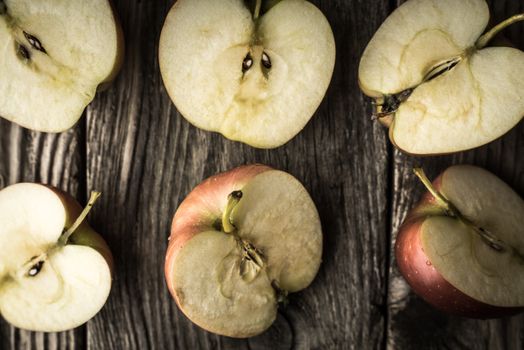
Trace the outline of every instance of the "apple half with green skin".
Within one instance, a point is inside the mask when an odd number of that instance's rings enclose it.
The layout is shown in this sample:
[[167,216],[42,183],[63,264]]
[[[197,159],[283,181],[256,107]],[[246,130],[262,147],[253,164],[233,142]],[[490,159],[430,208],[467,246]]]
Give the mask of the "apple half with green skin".
[[429,190],[420,203],[410,214],[400,229],[396,242],[396,260],[401,273],[416,293],[435,307],[447,313],[474,318],[492,318],[510,315],[524,311],[524,200],[500,179],[484,169],[472,166],[454,166],[449,168],[431,184],[419,168],[415,171]]
[[257,1],[253,12],[240,0],[178,0],[167,16],[160,38],[159,61],[163,80],[168,93],[179,111],[189,122],[202,129],[219,132],[229,139],[240,141],[259,148],[275,148],[287,142],[302,130],[322,101],[331,80],[335,62],[335,44],[331,27],[321,11],[312,4],[305,0]]
[[0,191],[0,220],[2,228],[0,235],[0,303],[0,313],[8,322],[17,327],[33,331],[54,332],[69,330],[81,325],[93,317],[104,305],[109,295],[111,287],[113,262],[111,252],[103,239],[84,221],[87,214],[99,194],[94,193],[84,211],[72,197],[58,189],[38,184],[22,183],[10,186]]
[[401,150],[410,154],[425,155],[453,153],[482,146],[502,136],[519,123],[524,115],[524,52],[510,47],[486,47],[493,37],[503,29],[513,23],[524,20],[524,14],[515,16],[497,26],[482,36],[489,22],[489,8],[484,0],[408,0],[389,16],[371,40],[361,59],[359,70],[359,83],[364,93],[374,99],[375,111],[374,116],[389,128],[390,140]]
[[93,99],[99,87],[104,87],[114,78],[120,67],[123,57],[123,40],[121,28],[108,0],[47,0],[43,1],[27,0],[0,0],[0,41],[2,45],[0,56],[0,116],[29,129],[46,132],[62,132],[72,127],[80,118],[85,108]]
[[209,331],[231,337],[242,338],[258,335],[271,326],[276,317],[278,304],[290,293],[305,289],[313,280],[321,264],[322,244],[322,235],[319,217],[315,206],[307,191],[297,179],[287,173],[259,165],[247,165],[209,178],[196,187],[180,205],[174,217],[169,246],[166,257],[165,274],[169,290],[183,313],[196,324]]

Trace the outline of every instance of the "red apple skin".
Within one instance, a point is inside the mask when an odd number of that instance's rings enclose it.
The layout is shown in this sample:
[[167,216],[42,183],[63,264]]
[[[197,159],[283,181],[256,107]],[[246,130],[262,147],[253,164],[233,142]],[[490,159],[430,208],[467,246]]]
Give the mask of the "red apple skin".
[[[414,208],[400,228],[395,245],[395,251],[397,264],[401,273],[416,294],[437,309],[449,314],[465,317],[483,319],[504,317],[513,315],[524,311],[524,307],[502,307],[490,305],[476,300],[460,291],[450,284],[433,265],[424,250],[421,240],[421,227],[428,216],[428,212],[438,211],[434,197],[428,192],[424,196],[420,203]],[[442,174],[433,183],[436,190],[440,189],[442,181]]]
[[[114,272],[114,262],[112,254],[107,244],[103,238],[90,227],[87,221],[84,221],[70,237],[69,244],[79,245],[91,247],[103,256],[109,266],[112,276]],[[50,186],[46,186],[59,196],[66,210],[66,227],[70,227],[83,210],[79,203],[69,194],[57,188]]]
[[165,276],[169,290],[180,309],[184,312],[183,308],[180,305],[172,277],[175,260],[178,253],[190,239],[200,233],[212,230],[216,230],[215,225],[222,218],[222,213],[226,206],[229,194],[234,191],[242,189],[251,179],[260,174],[267,171],[272,170],[269,166],[257,164],[238,167],[226,172],[215,175],[205,180],[192,190],[179,206],[174,216],[171,229],[165,264]]

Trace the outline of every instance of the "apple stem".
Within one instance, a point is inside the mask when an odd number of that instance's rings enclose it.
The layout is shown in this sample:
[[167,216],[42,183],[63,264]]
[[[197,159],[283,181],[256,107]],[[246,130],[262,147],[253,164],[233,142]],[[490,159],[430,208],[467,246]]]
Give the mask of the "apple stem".
[[256,0],[256,6],[255,4],[254,14],[253,16],[254,20],[257,20],[259,17],[261,9],[262,0]]
[[[493,234],[487,230],[479,227],[463,215],[458,209],[454,207],[452,203],[436,190],[431,182],[426,175],[422,168],[414,168],[414,172],[428,190],[436,200],[439,206],[446,211],[446,214],[459,219],[468,226],[472,228],[485,242],[489,246],[494,250],[498,252],[504,252],[510,250],[510,247],[503,241],[499,239]],[[513,249],[514,253],[518,256],[522,256],[520,253]]]
[[94,204],[102,193],[93,191],[90,196],[89,202],[77,218],[71,227],[64,233],[60,239],[60,244],[67,245],[69,240],[71,236],[76,230],[84,221],[88,214],[91,210]]
[[427,189],[433,196],[437,202],[439,206],[443,209],[449,214],[453,216],[457,216],[456,211],[447,199],[438,191],[434,187],[432,183],[426,175],[423,169],[419,167],[414,168],[415,176],[417,176]]
[[476,44],[476,49],[481,49],[485,48],[492,39],[501,31],[507,27],[513,24],[524,20],[524,12],[523,14],[519,14],[512,17],[504,21],[493,28],[485,34],[479,38]]
[[228,197],[228,201],[225,209],[222,216],[222,228],[225,233],[231,233],[235,231],[236,227],[232,223],[231,215],[233,210],[239,202],[243,195],[242,191],[233,191]]

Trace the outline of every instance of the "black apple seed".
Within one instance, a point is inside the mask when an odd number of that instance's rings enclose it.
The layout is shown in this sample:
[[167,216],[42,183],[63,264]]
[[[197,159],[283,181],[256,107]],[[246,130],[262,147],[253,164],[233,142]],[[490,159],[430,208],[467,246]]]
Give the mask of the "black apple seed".
[[272,67],[272,65],[270,57],[264,52],[263,51],[262,58],[262,62],[263,66],[267,69],[271,69]]
[[23,45],[22,44],[18,44],[18,48],[17,52],[20,57],[26,60],[29,60],[30,58],[30,53],[28,49]]
[[44,264],[44,261],[39,261],[39,262],[32,266],[30,270],[28,272],[28,276],[33,277],[34,277],[39,274]]
[[32,35],[27,33],[24,31],[23,33],[26,39],[30,44],[33,48],[44,53],[48,53],[46,51],[39,40],[39,39]]
[[248,53],[244,59],[243,61],[242,68],[242,72],[244,73],[248,71],[252,66],[253,64],[253,60],[250,53]]

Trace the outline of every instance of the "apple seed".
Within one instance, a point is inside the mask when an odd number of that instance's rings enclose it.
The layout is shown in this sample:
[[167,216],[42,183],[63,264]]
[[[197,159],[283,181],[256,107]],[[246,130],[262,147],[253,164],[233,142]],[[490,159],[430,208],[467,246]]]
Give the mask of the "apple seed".
[[25,37],[32,47],[37,50],[47,54],[46,50],[45,49],[42,45],[40,41],[36,37],[32,35],[27,33],[28,32],[23,31],[23,33]]
[[0,0],[0,15],[3,15],[7,13],[7,7],[5,3],[3,2],[5,1]]
[[253,64],[253,60],[250,53],[248,53],[244,59],[242,65],[242,73],[246,73],[252,66]]
[[44,260],[40,260],[30,268],[27,274],[30,277],[34,277],[38,275],[42,268],[44,264]]
[[451,59],[444,62],[433,67],[426,76],[423,80],[423,83],[428,82],[452,70],[462,59],[462,57],[457,57],[452,59]]
[[23,45],[19,43],[17,43],[18,45],[17,53],[19,57],[20,58],[24,60],[30,60],[30,53],[27,48]]
[[267,69],[271,69],[272,65],[270,58],[265,52],[263,52],[261,61],[262,61],[263,66]]

